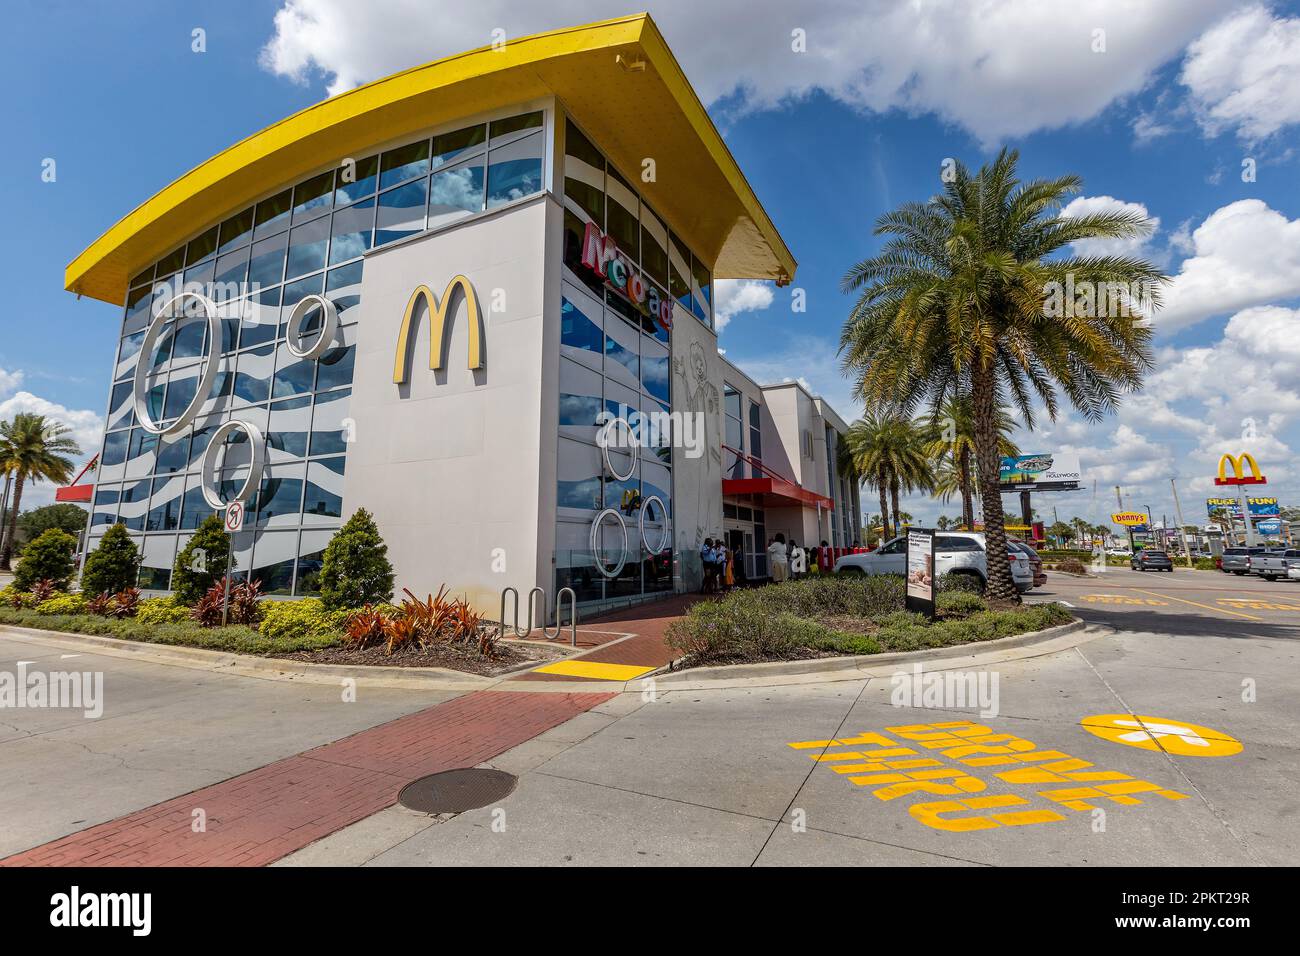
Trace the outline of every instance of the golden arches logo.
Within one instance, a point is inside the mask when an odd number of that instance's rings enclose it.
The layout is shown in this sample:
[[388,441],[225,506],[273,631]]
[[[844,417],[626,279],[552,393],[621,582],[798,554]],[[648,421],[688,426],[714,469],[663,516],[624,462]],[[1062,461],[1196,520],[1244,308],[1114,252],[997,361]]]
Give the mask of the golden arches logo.
[[471,370],[481,369],[484,365],[482,319],[475,291],[469,280],[464,275],[457,275],[447,283],[440,301],[436,299],[428,286],[421,284],[413,292],[408,302],[399,331],[393,377],[394,384],[404,384],[410,376],[412,327],[420,300],[424,299],[430,320],[429,339],[430,346],[429,369],[435,371],[441,370],[443,353],[447,351],[447,338],[450,333],[451,308],[455,291],[459,288],[466,303],[469,323],[469,334],[467,368]]
[[[1243,453],[1239,455],[1224,454],[1221,458],[1218,467],[1218,476],[1215,481],[1216,485],[1265,484],[1266,480],[1262,474],[1256,461],[1250,453]],[[1230,467],[1234,477],[1229,478],[1227,473]]]

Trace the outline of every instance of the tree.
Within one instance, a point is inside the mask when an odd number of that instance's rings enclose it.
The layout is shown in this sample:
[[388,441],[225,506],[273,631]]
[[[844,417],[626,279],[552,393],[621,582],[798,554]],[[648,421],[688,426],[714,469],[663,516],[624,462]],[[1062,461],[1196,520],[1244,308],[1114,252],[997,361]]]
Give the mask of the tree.
[[927,403],[934,417],[952,395],[970,399],[977,483],[982,493],[990,597],[997,601],[1019,603],[1007,558],[1005,523],[999,488],[998,408],[1012,406],[1026,427],[1033,428],[1035,402],[1055,421],[1063,398],[1088,421],[1098,421],[1117,408],[1124,393],[1137,390],[1153,365],[1150,328],[1141,314],[1160,305],[1160,286],[1168,279],[1153,265],[1138,258],[1116,255],[1081,256],[1069,254],[1070,244],[1087,239],[1134,239],[1150,234],[1151,222],[1136,212],[1109,212],[1070,217],[1059,215],[1064,198],[1082,186],[1077,176],[1020,183],[1015,172],[1019,153],[1005,148],[994,161],[973,173],[958,163],[942,193],[923,203],[912,202],[878,219],[876,233],[889,236],[879,254],[855,264],[843,280],[844,291],[859,293],[841,335],[844,368],[856,377],[856,393],[869,407],[889,401],[908,411]]
[[230,554],[230,537],[224,530],[222,518],[214,514],[205,518],[175,560],[171,586],[179,602],[189,605],[196,604],[213,585],[225,576],[228,558],[233,571],[235,563]]
[[1063,547],[1064,544],[1069,542],[1073,536],[1074,530],[1070,525],[1064,522],[1057,521],[1047,529],[1047,533],[1050,534],[1055,541],[1057,547]]
[[13,480],[13,503],[3,550],[0,554],[0,570],[9,570],[13,549],[22,494],[27,481],[48,480],[57,484],[66,484],[71,478],[73,463],[69,456],[81,455],[81,451],[76,442],[67,436],[69,429],[60,423],[47,420],[44,416],[31,413],[17,413],[11,422],[0,422],[0,472],[11,475]]
[[867,483],[875,487],[879,495],[882,534],[886,539],[899,533],[900,495],[902,491],[929,490],[933,485],[934,477],[930,461],[924,450],[924,432],[909,416],[886,409],[873,412],[851,425],[842,444],[855,472]]
[[[943,498],[945,502],[955,493],[960,495],[962,507],[962,522],[967,529],[974,529],[974,515],[973,500],[976,493],[971,471],[974,454],[975,426],[969,396],[951,395],[930,418],[926,441],[926,452],[940,461],[939,470],[947,466],[952,467],[952,475],[942,482],[948,494]],[[995,427],[999,440],[999,454],[1003,457],[1020,455],[1019,449],[1009,436],[1016,425],[1004,408],[999,407],[996,413]]]
[[78,505],[69,503],[56,503],[31,510],[19,515],[17,525],[19,535],[23,541],[31,541],[53,526],[77,537],[85,530],[87,522],[87,511]]
[[82,591],[91,596],[107,592],[113,594],[136,585],[140,563],[139,551],[123,524],[117,522],[107,530],[96,549],[87,556],[81,578]]
[[358,509],[332,538],[324,550],[320,580],[321,601],[327,610],[350,609],[391,600],[394,584],[394,573],[387,556],[387,549],[372,515],[366,509]]
[[66,589],[76,567],[74,555],[77,544],[76,538],[57,528],[52,528],[45,531],[25,548],[14,575],[14,585],[21,591],[29,591],[34,584],[43,580],[51,580],[58,590]]

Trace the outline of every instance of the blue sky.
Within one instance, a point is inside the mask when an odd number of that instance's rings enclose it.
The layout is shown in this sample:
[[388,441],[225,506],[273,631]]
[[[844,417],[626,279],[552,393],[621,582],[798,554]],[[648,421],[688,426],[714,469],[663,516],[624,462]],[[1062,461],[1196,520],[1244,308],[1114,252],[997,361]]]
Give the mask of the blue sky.
[[[873,223],[886,209],[934,194],[945,157],[979,165],[1005,143],[1020,148],[1025,177],[1079,173],[1087,205],[1137,204],[1160,225],[1138,249],[1175,276],[1167,316],[1157,316],[1159,365],[1146,390],[1100,426],[1067,416],[1019,439],[1025,451],[1072,450],[1101,489],[1042,502],[1100,521],[1122,483],[1133,504],[1172,514],[1168,478],[1177,477],[1189,520],[1223,451],[1254,450],[1284,503],[1300,503],[1300,477],[1290,465],[1300,434],[1300,16],[1295,4],[1196,0],[1151,0],[1137,12],[1120,0],[935,2],[673,2],[648,5],[801,266],[793,284],[807,293],[807,313],[791,313],[788,290],[744,283],[718,292],[729,313],[719,345],[760,382],[799,378],[851,419],[860,412],[839,369],[834,346],[850,302],[839,293],[839,279],[852,262],[876,251]],[[183,172],[249,133],[336,91],[423,61],[489,42],[493,28],[514,36],[630,12],[605,2],[483,0],[472,8],[439,0],[266,0],[180,4],[138,1],[125,4],[20,3],[9,13],[2,47],[12,77],[23,77],[23,95],[6,99],[4,167],[11,224],[0,241],[10,302],[0,337],[0,417],[31,408],[67,420],[90,452],[101,424],[119,310],[62,292],[63,266],[117,219]],[[915,497],[906,508],[923,520],[958,509]],[[194,29],[205,30],[206,53],[191,51]],[[42,182],[42,162],[53,158],[57,179]],[[1254,160],[1255,182],[1241,179],[1245,159]]]

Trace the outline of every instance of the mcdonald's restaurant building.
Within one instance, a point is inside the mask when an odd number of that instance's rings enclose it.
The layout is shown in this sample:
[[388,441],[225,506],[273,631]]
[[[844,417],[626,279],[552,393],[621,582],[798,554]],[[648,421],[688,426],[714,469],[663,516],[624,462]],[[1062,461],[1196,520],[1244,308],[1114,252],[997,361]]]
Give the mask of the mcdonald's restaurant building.
[[328,99],[245,139],[192,170],[135,209],[68,265],[68,291],[124,307],[89,527],[88,548],[116,521],[124,524],[142,547],[141,587],[166,591],[175,557],[199,523],[234,499],[245,502],[247,519],[234,541],[236,567],[274,596],[314,594],[326,543],[352,511],[366,507],[378,521],[401,587],[424,593],[445,584],[495,613],[503,588],[545,588],[552,609],[558,589],[571,586],[583,606],[599,607],[698,587],[701,541],[722,534],[742,552],[747,577],[766,577],[765,546],[774,533],[847,547],[857,535],[858,492],[835,466],[843,420],[796,383],[762,387],[719,355],[713,317],[714,277],[792,280],[796,265],[650,18],[642,15],[520,39],[428,64]]

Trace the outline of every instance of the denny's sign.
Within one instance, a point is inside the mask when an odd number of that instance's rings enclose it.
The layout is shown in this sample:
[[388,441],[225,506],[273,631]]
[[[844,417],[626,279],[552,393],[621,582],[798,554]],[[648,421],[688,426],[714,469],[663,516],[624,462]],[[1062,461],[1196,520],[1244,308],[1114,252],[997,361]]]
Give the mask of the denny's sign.
[[588,222],[586,226],[583,243],[582,264],[602,277],[608,286],[623,296],[640,311],[651,316],[666,332],[672,329],[672,300],[655,285],[645,279],[609,236],[605,235],[595,223]]

